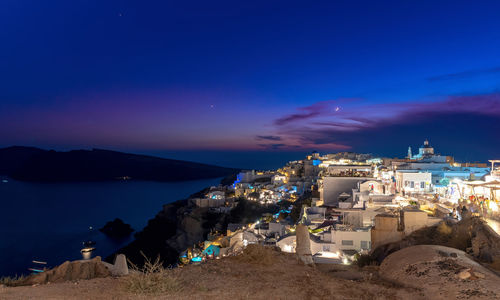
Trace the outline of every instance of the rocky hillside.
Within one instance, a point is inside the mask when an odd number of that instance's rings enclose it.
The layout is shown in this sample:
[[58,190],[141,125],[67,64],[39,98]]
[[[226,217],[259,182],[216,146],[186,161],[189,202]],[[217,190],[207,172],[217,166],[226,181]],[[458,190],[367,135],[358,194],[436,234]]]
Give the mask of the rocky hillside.
[[[225,232],[228,223],[242,223],[253,222],[264,213],[269,212],[274,212],[277,208],[273,206],[262,206],[241,198],[236,207],[232,210],[230,214],[221,214],[212,212],[207,208],[198,208],[187,200],[178,201],[164,206],[162,211],[157,214],[155,218],[151,219],[143,230],[135,235],[135,240],[125,247],[117,251],[117,253],[123,253],[135,264],[141,266],[144,261],[143,252],[146,257],[155,258],[159,255],[165,266],[176,264],[178,260],[179,253],[194,245],[204,241],[210,231],[215,230],[221,232]],[[113,262],[114,254],[106,258],[106,261]],[[204,194],[203,190],[197,194]],[[197,196],[196,194],[190,197]]]

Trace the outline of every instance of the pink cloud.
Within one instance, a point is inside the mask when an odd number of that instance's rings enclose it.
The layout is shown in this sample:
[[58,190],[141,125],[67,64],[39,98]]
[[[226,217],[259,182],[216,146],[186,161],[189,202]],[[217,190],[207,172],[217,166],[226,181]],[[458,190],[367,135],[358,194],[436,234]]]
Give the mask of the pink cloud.
[[367,104],[362,101],[354,102],[347,100],[338,100],[322,101],[306,107],[299,108],[297,113],[286,115],[276,119],[274,123],[277,134],[281,136],[283,143],[297,147],[308,148],[343,150],[351,148],[349,143],[335,138],[336,136],[345,138],[349,132],[361,131],[403,122],[410,120],[415,117],[421,117],[427,114],[446,114],[450,113],[500,116],[500,93],[492,93],[466,96],[451,96],[435,101],[418,101],[393,103]]

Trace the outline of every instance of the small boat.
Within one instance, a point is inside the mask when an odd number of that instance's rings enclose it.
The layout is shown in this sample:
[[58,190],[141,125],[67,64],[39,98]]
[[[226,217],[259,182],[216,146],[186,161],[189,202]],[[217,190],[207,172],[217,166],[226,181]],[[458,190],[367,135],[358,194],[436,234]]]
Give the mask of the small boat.
[[[83,247],[80,251],[84,260],[87,260],[91,258],[92,256],[92,252],[97,248],[93,247],[96,245],[96,242],[91,240],[89,240],[82,242],[83,246]],[[93,227],[91,226],[89,226],[89,231],[92,231]]]
[[92,252],[96,249],[93,247],[85,247],[80,250],[80,251],[84,260],[88,260],[91,259],[92,255]]
[[32,260],[32,263],[39,265],[43,265],[43,269],[42,266],[30,268],[27,269],[30,271],[34,274],[41,273],[45,271],[47,264],[47,262],[35,260]]
[[3,179],[2,182],[4,183],[8,183],[8,180],[7,179]]
[[83,254],[88,253],[90,253],[94,250],[96,249],[93,247],[84,247],[86,248],[83,248],[79,251]]
[[88,248],[92,247],[96,245],[96,242],[94,241],[88,240],[90,241],[83,242],[84,247]]
[[43,273],[44,271],[44,270],[32,268],[29,268],[28,270],[33,272],[34,273]]
[[83,254],[89,254],[94,250],[97,248],[93,247],[97,244],[96,243],[95,241],[88,240],[90,241],[83,242],[83,247],[80,252]]

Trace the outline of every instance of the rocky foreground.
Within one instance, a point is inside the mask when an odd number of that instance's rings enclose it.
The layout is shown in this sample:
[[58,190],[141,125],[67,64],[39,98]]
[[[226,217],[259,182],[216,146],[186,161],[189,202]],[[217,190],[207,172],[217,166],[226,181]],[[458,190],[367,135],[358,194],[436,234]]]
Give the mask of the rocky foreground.
[[403,249],[392,254],[383,261],[379,269],[379,275],[385,279],[391,281],[410,287],[425,290],[425,294],[434,299],[496,299],[500,298],[500,279],[494,272],[487,269],[480,264],[473,260],[464,252],[454,248],[432,245],[418,245]]
[[420,246],[410,247],[391,254],[380,267],[372,266],[361,268],[356,266],[334,265],[317,265],[313,267],[299,263],[295,255],[282,253],[272,249],[259,246],[248,247],[243,254],[209,262],[201,265],[193,265],[161,272],[160,280],[165,280],[159,285],[152,285],[158,289],[143,289],[136,283],[151,284],[151,274],[145,277],[133,272],[127,276],[98,278],[87,280],[72,280],[59,283],[48,282],[44,284],[15,287],[0,287],[0,299],[204,299],[208,298],[227,299],[469,299],[495,299],[500,297],[500,278],[480,265],[472,261],[461,251],[450,248],[435,246]]

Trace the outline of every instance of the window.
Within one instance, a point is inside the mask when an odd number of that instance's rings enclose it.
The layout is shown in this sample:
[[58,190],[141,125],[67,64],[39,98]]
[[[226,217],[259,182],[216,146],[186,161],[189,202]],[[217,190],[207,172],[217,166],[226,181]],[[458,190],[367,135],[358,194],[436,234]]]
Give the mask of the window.
[[420,184],[421,189],[425,189],[425,182],[422,181]]
[[369,248],[369,241],[361,241],[361,249],[366,250],[370,249]]
[[342,240],[342,245],[345,246],[353,246],[353,240]]
[[410,184],[410,188],[414,188],[414,181],[411,181]]

